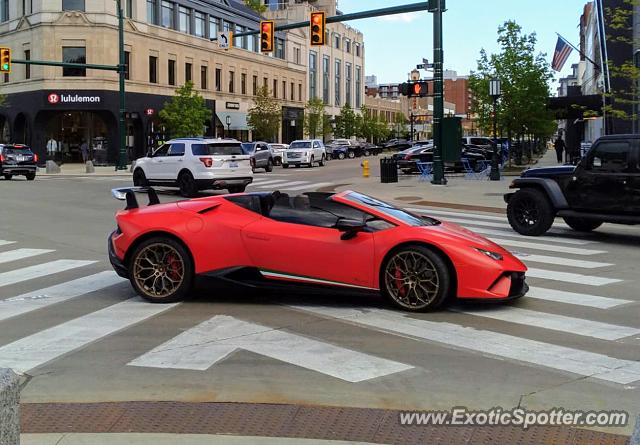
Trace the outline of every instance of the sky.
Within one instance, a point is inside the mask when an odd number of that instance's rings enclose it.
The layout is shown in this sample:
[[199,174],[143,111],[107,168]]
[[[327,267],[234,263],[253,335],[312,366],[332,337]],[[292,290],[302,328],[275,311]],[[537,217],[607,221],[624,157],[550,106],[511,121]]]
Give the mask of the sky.
[[[551,61],[557,38],[556,31],[577,47],[579,43],[579,19],[587,0],[447,0],[447,10],[443,15],[445,69],[455,70],[460,75],[465,75],[476,68],[481,47],[491,53],[499,50],[496,40],[498,27],[508,20],[515,20],[527,34],[535,32],[538,38],[537,51],[547,54],[547,60]],[[433,61],[433,20],[428,11],[347,22],[364,33],[366,52],[366,75],[377,74],[379,83],[395,83],[405,81],[409,72],[424,58]],[[418,0],[338,0],[339,9],[345,13],[416,3]],[[579,56],[574,49],[561,73],[556,73],[556,79],[570,74],[570,64],[579,62]],[[552,86],[554,95],[556,86],[555,81]]]

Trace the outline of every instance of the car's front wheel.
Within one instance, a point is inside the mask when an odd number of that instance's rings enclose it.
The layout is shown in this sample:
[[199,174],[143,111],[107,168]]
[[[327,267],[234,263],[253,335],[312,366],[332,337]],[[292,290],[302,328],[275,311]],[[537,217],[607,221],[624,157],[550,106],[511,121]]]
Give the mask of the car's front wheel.
[[28,173],[25,175],[27,180],[30,181],[31,181],[35,180],[36,174],[35,172],[31,172],[33,173]]
[[354,159],[356,156],[356,155],[355,151],[351,150],[348,151],[348,156],[350,159]]
[[325,158],[325,157],[323,154],[319,163],[319,167],[320,166],[322,167],[326,165]]
[[237,193],[244,193],[246,189],[246,185],[238,185],[236,186],[229,186],[228,188],[228,192],[232,194]]
[[370,150],[365,150],[364,152],[364,156],[366,156],[367,157],[371,155],[371,154]]
[[197,194],[198,188],[197,190],[197,185],[191,173],[187,171],[180,173],[178,179],[178,183],[180,190],[181,194],[186,197],[193,197]]
[[433,310],[439,307],[446,299],[450,292],[451,280],[450,272],[445,262],[439,254],[424,246],[416,245],[400,248],[392,253],[383,265],[380,274],[380,286],[382,294],[395,305],[407,311],[417,312]]
[[134,288],[143,298],[154,303],[170,303],[183,300],[187,297],[192,285],[194,272],[193,262],[187,250],[179,241],[166,237],[158,236],[146,240],[136,246],[130,257],[128,268],[131,282]]
[[311,156],[310,161],[308,165],[309,165],[309,168],[313,168],[314,167],[315,159],[314,161],[314,156]]
[[345,159],[345,154],[344,152],[340,152],[339,154],[338,152],[338,159],[342,160]]
[[5,174],[3,175],[5,180],[11,180],[13,175],[11,174]]
[[272,159],[269,159],[265,168],[265,171],[268,172],[272,172],[273,170],[273,164],[274,166]]
[[143,187],[147,187],[148,183],[146,176],[144,172],[141,168],[139,168],[134,171],[133,178],[133,182],[134,186]]
[[534,189],[529,189],[525,188],[517,191],[510,199],[507,208],[507,212],[508,220],[512,228],[517,232],[526,236],[540,236],[547,232],[552,226],[555,216],[555,211],[548,199],[541,191]]
[[600,227],[603,223],[602,221],[586,219],[577,217],[564,217],[564,222],[568,225],[573,229],[580,232],[590,232]]

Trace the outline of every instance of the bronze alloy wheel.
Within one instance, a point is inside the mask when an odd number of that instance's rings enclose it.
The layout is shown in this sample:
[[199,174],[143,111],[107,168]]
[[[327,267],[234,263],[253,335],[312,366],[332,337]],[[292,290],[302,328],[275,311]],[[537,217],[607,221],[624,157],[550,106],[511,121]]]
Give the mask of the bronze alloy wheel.
[[133,277],[136,283],[136,287],[148,297],[159,300],[163,299],[170,298],[175,294],[185,280],[185,265],[181,253],[172,246],[168,244],[160,242],[156,242],[148,245],[138,252],[134,259],[132,267]]
[[449,279],[446,266],[440,257],[428,249],[417,247],[404,249],[394,254],[386,263],[382,277],[386,293],[396,305],[407,310],[417,311],[433,309],[440,305],[448,293]]

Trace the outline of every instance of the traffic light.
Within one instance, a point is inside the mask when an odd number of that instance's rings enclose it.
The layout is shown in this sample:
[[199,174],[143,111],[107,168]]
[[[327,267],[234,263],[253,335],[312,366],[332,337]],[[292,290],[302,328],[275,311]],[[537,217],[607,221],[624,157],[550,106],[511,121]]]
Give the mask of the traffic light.
[[6,48],[2,47],[4,48],[0,48],[0,72],[5,73],[10,73],[11,71],[11,50],[10,48]]
[[322,46],[326,44],[326,36],[325,32],[326,26],[326,17],[325,12],[321,11],[311,13],[310,21],[310,32],[311,40],[310,42],[311,46]]
[[424,81],[418,81],[416,82],[412,82],[404,83],[399,86],[399,90],[401,94],[410,97],[424,97],[428,96],[428,82]]
[[261,52],[271,52],[274,50],[275,34],[275,25],[274,21],[261,21],[260,28],[261,26],[261,32],[260,36],[261,44]]

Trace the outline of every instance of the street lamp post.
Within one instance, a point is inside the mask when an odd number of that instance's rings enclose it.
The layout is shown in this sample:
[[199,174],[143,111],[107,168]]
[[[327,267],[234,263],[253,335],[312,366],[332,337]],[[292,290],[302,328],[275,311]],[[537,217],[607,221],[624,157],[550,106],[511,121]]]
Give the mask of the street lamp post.
[[501,80],[494,78],[489,80],[489,94],[493,99],[493,137],[494,141],[490,179],[490,180],[495,181],[500,180],[500,172],[498,162],[498,152],[497,129],[497,101],[501,94]]
[[119,46],[119,62],[118,66],[119,82],[119,142],[120,148],[118,161],[116,165],[116,170],[125,170],[127,162],[125,122],[126,103],[125,102],[125,63],[124,40],[124,17],[121,0],[116,0],[116,5],[118,18]]
[[226,118],[226,123],[228,131],[228,136],[227,136],[228,138],[230,134],[231,116],[227,115]]

